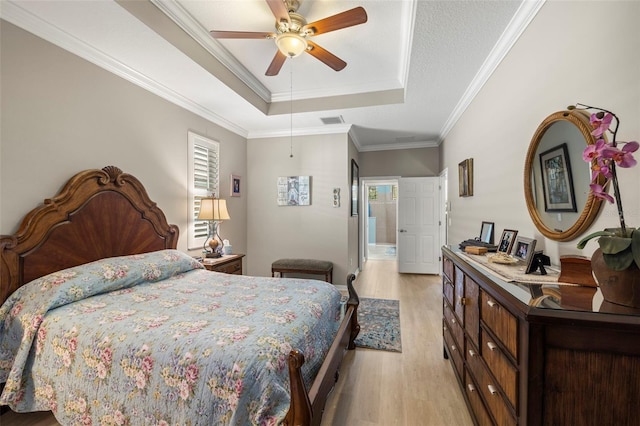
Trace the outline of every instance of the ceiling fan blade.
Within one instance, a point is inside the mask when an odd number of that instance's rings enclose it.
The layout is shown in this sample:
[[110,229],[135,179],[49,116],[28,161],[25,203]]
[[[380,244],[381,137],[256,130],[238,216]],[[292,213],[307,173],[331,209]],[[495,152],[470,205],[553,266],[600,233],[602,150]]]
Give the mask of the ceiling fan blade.
[[346,67],[347,63],[342,60],[325,49],[310,41],[307,41],[309,48],[305,51],[310,54],[336,71],[340,71]]
[[290,23],[290,19],[287,7],[283,0],[266,0],[266,1],[275,17],[277,22],[282,22],[283,20]]
[[265,74],[267,76],[274,76],[278,74],[283,65],[287,58],[284,54],[277,50],[275,55]]
[[257,32],[235,31],[216,31],[214,30],[209,32],[213,38],[220,39],[264,39],[275,38],[275,34],[272,32]]
[[310,31],[314,35],[325,33],[352,26],[361,24],[367,22],[367,14],[363,7],[358,7],[346,11],[308,24],[303,27],[303,30]]

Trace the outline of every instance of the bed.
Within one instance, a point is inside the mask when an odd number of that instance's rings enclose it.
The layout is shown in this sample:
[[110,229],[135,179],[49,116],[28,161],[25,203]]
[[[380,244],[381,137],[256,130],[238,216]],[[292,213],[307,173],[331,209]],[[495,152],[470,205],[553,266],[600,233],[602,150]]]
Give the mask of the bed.
[[111,166],[81,172],[72,177],[57,195],[26,215],[15,235],[0,237],[0,381],[2,388],[0,402],[17,411],[52,410],[62,424],[260,424],[319,425],[326,399],[336,380],[345,350],[355,348],[354,340],[360,330],[357,320],[358,297],[353,287],[354,275],[347,279],[349,295],[346,303],[335,287],[318,280],[239,276],[206,271],[197,260],[176,250],[179,228],[168,224],[164,214],[148,196],[142,184],[135,177]]

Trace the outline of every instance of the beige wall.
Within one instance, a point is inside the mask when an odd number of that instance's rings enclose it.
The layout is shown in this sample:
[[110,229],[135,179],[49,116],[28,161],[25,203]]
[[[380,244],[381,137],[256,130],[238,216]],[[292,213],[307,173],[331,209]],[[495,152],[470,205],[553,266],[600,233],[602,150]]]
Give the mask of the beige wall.
[[246,140],[206,120],[152,94],[98,67],[4,21],[0,21],[2,58],[1,65],[0,203],[0,234],[10,234],[16,231],[23,216],[46,198],[52,197],[71,176],[81,170],[114,165],[135,176],[145,185],[151,199],[163,209],[169,222],[178,225],[181,231],[178,248],[186,251],[187,201],[187,131],[191,130],[220,141],[222,162],[221,169],[222,194],[227,198],[231,220],[223,224],[222,235],[231,240],[235,251],[247,251],[246,214],[247,195],[237,198],[228,197],[230,173],[246,176]]
[[[547,1],[532,22],[446,138],[442,146],[442,166],[449,171],[449,198],[451,202],[449,242],[454,244],[477,235],[482,220],[495,222],[497,238],[505,228],[519,230],[519,235],[538,239],[540,247],[557,263],[560,255],[569,254],[591,255],[597,244],[592,242],[582,251],[575,248],[577,241],[560,243],[547,239],[537,231],[528,213],[523,193],[523,168],[529,142],[539,124],[546,116],[577,102],[598,106],[614,111],[622,122],[618,135],[618,140],[640,140],[640,32],[636,24],[640,21],[640,2]],[[640,227],[640,167],[619,171],[627,224]],[[474,158],[474,197],[458,198],[457,163],[468,157]],[[618,226],[615,206],[607,205],[589,231]]]
[[[290,138],[249,139],[247,160],[248,178],[246,188],[249,195],[247,228],[250,253],[248,259],[248,271],[250,275],[271,276],[271,263],[280,258],[314,258],[334,262],[333,283],[345,285],[349,267],[348,262],[349,244],[348,240],[349,196],[347,159],[348,155],[347,134],[335,135],[303,136],[293,138],[293,158],[289,158],[290,148]],[[277,178],[283,176],[311,176],[311,206],[278,206],[276,201],[277,195]],[[341,188],[341,205],[337,209],[332,206],[334,188]]]
[[359,154],[360,160],[360,177],[381,177],[390,176],[413,177],[426,177],[437,176],[440,169],[439,158],[439,148],[424,148],[362,152]]

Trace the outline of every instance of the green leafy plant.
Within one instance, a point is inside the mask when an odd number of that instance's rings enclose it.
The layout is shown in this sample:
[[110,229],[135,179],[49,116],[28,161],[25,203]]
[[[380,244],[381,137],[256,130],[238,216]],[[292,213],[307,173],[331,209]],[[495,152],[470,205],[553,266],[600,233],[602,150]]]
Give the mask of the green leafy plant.
[[[638,164],[632,155],[640,146],[637,141],[623,142],[616,141],[616,136],[620,121],[616,115],[609,111],[603,109],[581,104],[577,104],[567,108],[594,111],[590,117],[592,133],[597,139],[596,143],[587,146],[583,153],[583,159],[590,164],[592,172],[590,190],[593,195],[606,200],[617,205],[620,228],[610,228],[592,233],[581,240],[576,247],[582,250],[591,239],[597,238],[605,262],[609,268],[618,271],[625,270],[634,263],[640,268],[640,228],[637,229],[625,226],[624,213],[618,184],[617,167],[624,168],[629,168]],[[613,197],[607,193],[608,182],[613,188]],[[611,142],[606,141],[606,133],[611,134]],[[606,184],[601,184],[603,176],[606,180]]]

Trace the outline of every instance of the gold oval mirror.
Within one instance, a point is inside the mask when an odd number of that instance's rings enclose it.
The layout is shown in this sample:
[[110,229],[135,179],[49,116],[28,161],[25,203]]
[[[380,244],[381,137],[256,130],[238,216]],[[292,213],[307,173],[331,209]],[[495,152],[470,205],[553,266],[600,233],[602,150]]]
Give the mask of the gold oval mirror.
[[530,143],[526,159],[524,173],[524,186],[526,202],[529,213],[538,230],[545,236],[556,241],[567,241],[577,238],[591,225],[599,210],[602,200],[590,194],[591,173],[590,166],[582,159],[582,154],[587,144],[595,144],[596,140],[591,134],[591,128],[587,114],[579,110],[566,110],[551,114],[539,125]]

